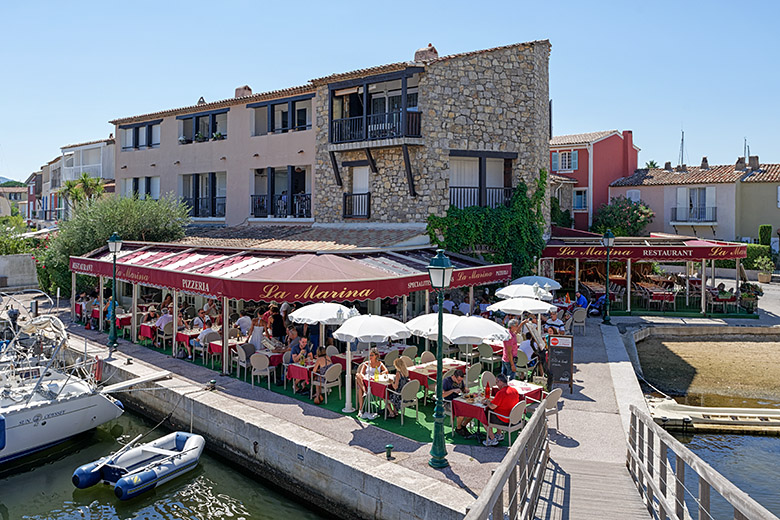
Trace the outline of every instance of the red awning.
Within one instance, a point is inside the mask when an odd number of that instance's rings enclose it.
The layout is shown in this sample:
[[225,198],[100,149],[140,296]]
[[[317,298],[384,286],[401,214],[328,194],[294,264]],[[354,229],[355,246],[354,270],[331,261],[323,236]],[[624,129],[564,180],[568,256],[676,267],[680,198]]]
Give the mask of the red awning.
[[[426,269],[427,262],[436,252],[430,248],[412,249],[363,253],[358,251],[341,254],[301,254],[256,250],[219,250],[182,246],[141,243],[125,243],[117,261],[117,278],[125,281],[216,297],[247,300],[302,302],[331,301],[349,301],[400,296],[429,288],[430,283]],[[451,254],[454,270],[451,288],[494,283],[511,279],[511,264],[485,265],[477,260]],[[70,257],[70,268],[76,273],[97,276],[112,277],[112,257],[105,247],[82,257]]]
[[[614,246],[610,250],[610,259],[618,261],[630,259],[634,261],[695,261],[746,258],[747,245],[743,244],[670,235],[659,235],[648,237],[616,237]],[[552,237],[543,251],[542,258],[566,258],[586,260],[606,260],[606,248],[600,243],[600,238]]]

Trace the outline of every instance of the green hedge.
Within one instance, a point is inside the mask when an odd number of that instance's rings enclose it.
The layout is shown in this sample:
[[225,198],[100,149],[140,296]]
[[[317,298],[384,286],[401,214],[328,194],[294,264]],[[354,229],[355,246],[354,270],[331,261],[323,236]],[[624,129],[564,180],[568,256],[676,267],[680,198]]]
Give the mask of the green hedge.
[[[747,257],[741,262],[745,269],[754,269],[753,261],[762,256],[766,256],[771,258],[771,246],[755,244],[747,244]],[[716,260],[715,265],[719,268],[729,268],[733,269],[736,268],[736,264],[735,260]]]
[[767,224],[759,225],[759,244],[769,246],[771,243],[772,226]]

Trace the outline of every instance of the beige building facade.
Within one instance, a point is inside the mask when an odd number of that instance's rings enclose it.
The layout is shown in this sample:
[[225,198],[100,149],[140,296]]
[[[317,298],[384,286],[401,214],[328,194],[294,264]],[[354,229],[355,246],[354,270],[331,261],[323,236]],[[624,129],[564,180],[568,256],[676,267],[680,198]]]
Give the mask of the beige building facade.
[[780,183],[780,164],[760,164],[758,169],[744,176],[737,186],[737,225],[736,233],[740,240],[758,241],[758,226],[767,224],[772,226],[772,244],[775,251],[780,249]]

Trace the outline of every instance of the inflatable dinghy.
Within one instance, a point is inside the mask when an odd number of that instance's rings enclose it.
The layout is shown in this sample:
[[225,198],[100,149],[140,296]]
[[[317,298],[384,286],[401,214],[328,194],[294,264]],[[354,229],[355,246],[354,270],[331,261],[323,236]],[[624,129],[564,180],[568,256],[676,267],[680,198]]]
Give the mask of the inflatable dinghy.
[[82,466],[75,470],[71,480],[77,488],[82,489],[92,486],[101,481],[114,486],[115,495],[123,501],[140,495],[195,468],[206,443],[202,436],[185,432],[175,432],[146,444],[134,445],[139,436],[116,453]]

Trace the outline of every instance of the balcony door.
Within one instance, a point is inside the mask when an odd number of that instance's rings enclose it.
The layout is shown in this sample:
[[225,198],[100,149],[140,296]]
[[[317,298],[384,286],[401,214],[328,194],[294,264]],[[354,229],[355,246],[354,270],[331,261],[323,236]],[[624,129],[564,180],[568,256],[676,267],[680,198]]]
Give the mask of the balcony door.
[[[370,192],[369,183],[369,169],[368,165],[363,167],[353,167],[352,190],[353,195],[362,194],[366,194]],[[368,211],[368,197],[353,197],[353,215],[366,215]]]

